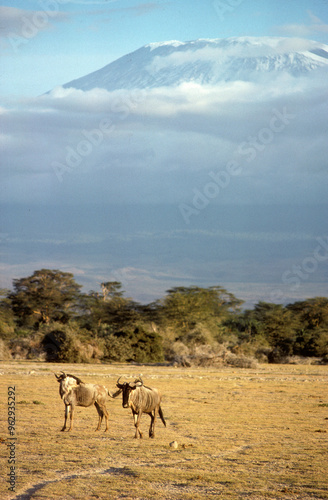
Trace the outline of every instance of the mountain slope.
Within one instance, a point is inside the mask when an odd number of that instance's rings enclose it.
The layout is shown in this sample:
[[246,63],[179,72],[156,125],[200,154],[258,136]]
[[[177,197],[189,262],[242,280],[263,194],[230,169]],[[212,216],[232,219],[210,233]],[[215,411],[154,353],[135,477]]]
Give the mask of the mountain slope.
[[215,84],[224,81],[234,81],[239,80],[250,81],[257,75],[271,75],[283,72],[293,76],[303,75],[322,67],[328,67],[328,46],[307,40],[298,40],[276,37],[236,37],[225,39],[203,39],[187,42],[174,41],[149,44],[135,51],[120,58],[97,71],[63,85],[65,88],[72,87],[77,89],[88,90],[98,87],[111,91],[119,89],[150,88],[169,86],[175,86],[185,82],[193,81],[202,84]]

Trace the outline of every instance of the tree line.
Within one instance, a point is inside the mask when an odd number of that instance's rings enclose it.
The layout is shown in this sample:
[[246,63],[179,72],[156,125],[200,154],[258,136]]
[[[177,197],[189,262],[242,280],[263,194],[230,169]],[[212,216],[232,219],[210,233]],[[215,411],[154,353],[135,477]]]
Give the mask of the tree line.
[[201,287],[176,287],[169,289],[164,297],[149,304],[144,305],[124,296],[121,283],[116,281],[102,282],[99,291],[81,292],[82,286],[76,283],[73,274],[58,270],[40,269],[27,277],[13,280],[13,290],[2,290],[0,301],[0,357],[31,358],[59,362],[130,362],[143,363],[176,362],[184,365],[219,363],[227,359],[233,364],[248,367],[247,360],[283,362],[296,356],[317,358],[322,362],[328,362],[328,297],[316,297],[285,305],[259,301],[252,309],[242,309],[243,302],[221,286]]

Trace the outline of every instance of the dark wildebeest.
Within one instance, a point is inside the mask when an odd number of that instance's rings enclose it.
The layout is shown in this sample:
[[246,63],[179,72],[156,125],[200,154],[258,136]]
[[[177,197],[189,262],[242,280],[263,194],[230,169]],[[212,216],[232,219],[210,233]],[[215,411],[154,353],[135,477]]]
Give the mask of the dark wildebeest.
[[140,377],[133,383],[126,382],[122,384],[119,383],[120,377],[117,382],[117,386],[123,394],[122,402],[123,408],[131,408],[134,419],[134,424],[136,428],[135,438],[142,437],[142,433],[139,428],[140,421],[142,413],[146,413],[150,416],[151,420],[149,431],[149,437],[154,438],[155,434],[154,430],[155,426],[155,420],[158,412],[165,427],[166,424],[160,404],[161,402],[161,395],[157,389],[146,387]]
[[[79,378],[63,372],[59,375],[55,374],[57,380],[60,384],[59,389],[60,396],[65,405],[65,418],[64,425],[61,431],[65,431],[67,422],[68,414],[70,411],[70,422],[69,431],[73,430],[73,418],[75,406],[90,407],[93,403],[97,410],[99,417],[98,425],[96,431],[100,430],[101,423],[104,416],[106,420],[106,426],[105,431],[108,431],[108,412],[106,406],[106,402],[107,396],[113,397],[106,387],[98,384],[86,384]],[[118,390],[115,395],[119,394]]]

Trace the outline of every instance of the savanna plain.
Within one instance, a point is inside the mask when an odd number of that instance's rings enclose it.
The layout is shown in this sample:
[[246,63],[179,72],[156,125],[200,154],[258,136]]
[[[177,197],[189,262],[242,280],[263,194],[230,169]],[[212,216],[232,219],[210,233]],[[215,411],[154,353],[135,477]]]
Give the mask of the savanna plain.
[[[328,367],[316,365],[259,365],[255,369],[215,368],[176,368],[172,366],[161,366],[117,364],[52,364],[40,362],[12,361],[0,363],[1,401],[1,499],[152,499],[206,499],[211,498],[234,499],[328,499],[328,391]],[[64,405],[59,396],[58,383],[53,373],[62,371],[76,375],[86,382],[103,384],[111,391],[115,390],[118,376],[130,382],[141,374],[145,385],[158,388],[163,394],[162,406],[167,427],[157,418],[154,440],[148,437],[149,417],[144,414],[140,422],[145,438],[136,440],[131,410],[122,408],[122,396],[108,400],[109,432],[104,432],[104,421],[100,431],[95,432],[98,416],[95,407],[75,409],[75,428],[70,432],[61,432],[64,419]],[[8,387],[15,387],[15,492],[8,491],[9,478]],[[173,441],[177,442],[177,448],[169,446]]]

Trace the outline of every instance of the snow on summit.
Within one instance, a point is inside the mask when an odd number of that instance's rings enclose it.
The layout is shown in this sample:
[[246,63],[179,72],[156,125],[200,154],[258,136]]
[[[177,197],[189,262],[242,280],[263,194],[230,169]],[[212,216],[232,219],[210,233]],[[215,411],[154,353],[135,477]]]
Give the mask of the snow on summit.
[[185,42],[175,40],[148,44],[131,53],[124,56],[96,71],[64,85],[65,89],[71,87],[85,91],[100,87],[109,91],[122,89],[172,87],[188,82],[213,85],[223,82],[232,81],[251,81],[259,75],[267,75],[272,76],[283,73],[296,77],[303,75],[320,68],[328,66],[328,46],[317,42],[302,39],[275,37],[233,37],[225,39],[201,39]]

